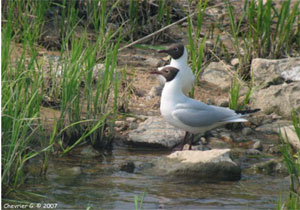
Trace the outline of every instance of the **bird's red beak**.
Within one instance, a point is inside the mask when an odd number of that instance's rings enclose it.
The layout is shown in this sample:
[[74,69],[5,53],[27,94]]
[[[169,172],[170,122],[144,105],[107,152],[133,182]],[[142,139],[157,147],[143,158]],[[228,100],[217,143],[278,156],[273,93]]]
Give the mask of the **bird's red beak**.
[[158,74],[158,75],[162,74],[161,71],[155,70],[157,71],[151,71],[150,74]]
[[158,53],[168,53],[167,50],[159,50]]

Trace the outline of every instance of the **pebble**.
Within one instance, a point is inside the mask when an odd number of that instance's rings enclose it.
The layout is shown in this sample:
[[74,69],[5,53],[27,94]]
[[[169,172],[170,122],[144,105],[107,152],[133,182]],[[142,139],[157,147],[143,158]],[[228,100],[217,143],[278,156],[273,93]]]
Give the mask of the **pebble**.
[[239,59],[237,58],[235,58],[231,60],[231,65],[237,67],[239,64]]
[[136,120],[136,118],[132,117],[127,117],[126,120],[127,121],[130,123],[137,121]]
[[247,149],[245,152],[246,155],[261,155],[261,152],[259,150],[255,149]]
[[255,142],[252,146],[252,149],[255,149],[261,151],[263,150],[263,146],[261,142],[261,141],[258,140],[256,141]]
[[234,141],[232,135],[230,133],[222,132],[220,134],[220,138],[226,142],[229,143],[233,143]]
[[243,128],[242,133],[243,135],[247,136],[252,134],[253,132],[254,131],[250,128],[248,127],[244,127],[246,128]]
[[135,168],[135,166],[134,162],[130,161],[120,166],[120,170],[123,171],[130,173],[133,173]]

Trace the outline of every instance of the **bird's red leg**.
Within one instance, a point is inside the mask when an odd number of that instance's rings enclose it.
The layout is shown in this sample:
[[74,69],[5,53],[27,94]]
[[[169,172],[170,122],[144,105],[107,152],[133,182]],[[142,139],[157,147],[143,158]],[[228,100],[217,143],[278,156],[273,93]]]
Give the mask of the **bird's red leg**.
[[188,134],[187,130],[185,133],[185,134],[181,147],[181,152],[183,150],[185,143],[186,145]]
[[193,138],[194,140],[194,134],[192,134],[190,139],[189,150],[193,149],[192,148]]

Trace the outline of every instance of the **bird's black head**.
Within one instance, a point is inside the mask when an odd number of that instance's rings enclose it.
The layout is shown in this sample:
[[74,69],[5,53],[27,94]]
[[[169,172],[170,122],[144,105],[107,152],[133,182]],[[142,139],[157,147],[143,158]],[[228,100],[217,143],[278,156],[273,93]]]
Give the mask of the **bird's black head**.
[[184,45],[180,44],[173,44],[171,45],[167,48],[168,49],[157,51],[160,53],[166,53],[170,55],[173,59],[177,59],[181,57],[184,53]]
[[161,75],[166,78],[167,83],[168,82],[173,80],[176,76],[179,71],[180,70],[174,67],[169,66],[167,67],[166,67],[159,71],[153,71],[149,73],[153,74],[157,74]]

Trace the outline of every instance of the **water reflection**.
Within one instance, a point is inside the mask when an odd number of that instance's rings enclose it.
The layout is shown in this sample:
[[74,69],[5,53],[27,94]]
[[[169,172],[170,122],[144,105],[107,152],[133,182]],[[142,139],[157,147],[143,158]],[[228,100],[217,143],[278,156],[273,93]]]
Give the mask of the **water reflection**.
[[285,179],[259,175],[248,177],[244,175],[240,182],[231,182],[211,183],[171,181],[166,178],[149,176],[144,174],[136,174],[124,172],[119,170],[119,166],[123,163],[131,160],[143,163],[149,162],[154,158],[167,154],[167,152],[136,151],[132,151],[124,149],[116,149],[111,156],[98,157],[92,158],[83,158],[71,156],[60,158],[52,158],[46,178],[42,178],[33,174],[27,181],[24,187],[26,191],[34,192],[43,195],[43,198],[39,198],[31,202],[54,203],[58,203],[58,209],[69,208],[87,208],[89,205],[95,209],[134,209],[134,196],[146,192],[145,199],[143,205],[143,209],[157,209],[161,208],[166,209],[268,209],[275,208],[280,193],[287,189],[289,180]]

